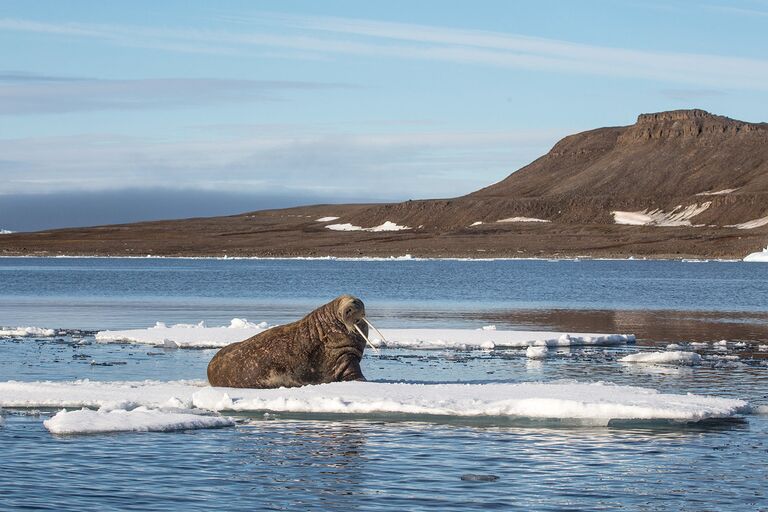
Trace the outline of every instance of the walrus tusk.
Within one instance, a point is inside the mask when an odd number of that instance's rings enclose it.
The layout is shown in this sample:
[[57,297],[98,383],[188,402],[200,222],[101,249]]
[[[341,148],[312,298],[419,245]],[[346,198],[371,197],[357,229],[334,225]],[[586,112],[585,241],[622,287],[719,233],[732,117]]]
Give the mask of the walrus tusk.
[[375,347],[369,339],[363,332],[356,324],[353,324],[355,328],[358,332],[364,339],[371,348],[378,354],[379,354],[379,350]]
[[366,322],[368,326],[375,330],[377,334],[381,337],[381,341],[383,341],[386,345],[387,341],[383,334],[371,323],[364,317],[361,319]]

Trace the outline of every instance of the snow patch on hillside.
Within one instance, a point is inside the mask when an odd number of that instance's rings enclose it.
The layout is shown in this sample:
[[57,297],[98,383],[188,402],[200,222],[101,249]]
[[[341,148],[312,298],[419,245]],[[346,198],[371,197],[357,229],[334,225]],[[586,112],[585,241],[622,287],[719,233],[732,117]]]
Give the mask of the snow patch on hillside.
[[700,205],[695,204],[684,207],[681,205],[676,206],[671,212],[665,212],[659,209],[638,211],[611,211],[615,224],[632,225],[663,226],[663,227],[676,226],[692,226],[690,219],[702,213],[711,206],[712,202],[705,202]]
[[542,219],[537,218],[525,217],[509,217],[511,218],[500,219],[495,222],[502,223],[512,223],[529,222],[533,222],[548,223],[552,221],[548,220]]
[[724,195],[729,194],[737,190],[738,190],[738,186],[737,188],[724,189],[722,190],[710,192],[704,192],[698,193],[695,195],[700,196],[709,196]]
[[352,225],[351,223],[333,224],[325,226],[328,229],[336,231],[354,231],[377,232],[384,232],[408,230],[413,228],[406,226],[402,226],[390,221],[385,221],[383,224],[368,228],[364,228],[360,226]]
[[743,223],[725,226],[728,227],[733,227],[739,229],[752,229],[763,226],[768,224],[768,216],[763,217],[749,221]]

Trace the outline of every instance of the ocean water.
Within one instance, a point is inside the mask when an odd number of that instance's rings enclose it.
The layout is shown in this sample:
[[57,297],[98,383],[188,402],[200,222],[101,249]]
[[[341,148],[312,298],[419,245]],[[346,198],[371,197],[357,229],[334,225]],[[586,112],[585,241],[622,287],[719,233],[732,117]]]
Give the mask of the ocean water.
[[[544,362],[529,361],[521,350],[471,351],[386,350],[379,356],[367,353],[361,366],[369,381],[450,382],[602,381],[657,389],[663,392],[704,394],[744,399],[757,406],[768,406],[768,353],[758,348],[768,343],[768,265],[727,262],[567,261],[330,261],[148,259],[0,259],[0,326],[32,325],[69,330],[54,338],[0,338],[0,380],[145,380],[203,379],[214,350],[166,350],[146,346],[94,343],[93,330],[149,327],[157,321],[227,324],[233,316],[274,323],[293,320],[343,292],[360,295],[377,326],[478,328],[491,322],[502,328],[601,331],[627,327],[637,331],[639,346],[560,349]],[[768,415],[750,414],[731,421],[635,427],[577,427],[546,423],[525,425],[443,419],[310,417],[299,415],[242,415],[236,427],[194,431],[53,436],[41,424],[53,411],[5,410],[0,428],[0,510],[697,510],[768,510]],[[717,341],[722,338],[745,343],[718,357],[714,346],[704,352],[714,357],[695,367],[625,365],[617,361],[624,354],[692,340]]]

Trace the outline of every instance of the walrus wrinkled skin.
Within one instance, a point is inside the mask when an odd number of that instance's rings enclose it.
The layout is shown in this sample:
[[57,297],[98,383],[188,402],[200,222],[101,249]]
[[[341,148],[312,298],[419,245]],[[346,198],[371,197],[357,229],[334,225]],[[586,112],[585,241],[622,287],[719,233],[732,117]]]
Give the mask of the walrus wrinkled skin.
[[366,310],[362,301],[350,295],[342,295],[329,303],[316,309],[298,321],[269,329],[248,339],[222,348],[211,360],[207,370],[208,380],[212,386],[247,388],[264,388],[291,387],[340,381],[365,380],[360,367],[360,363],[365,346],[365,340],[354,328],[359,328],[368,337],[368,327],[364,320]]

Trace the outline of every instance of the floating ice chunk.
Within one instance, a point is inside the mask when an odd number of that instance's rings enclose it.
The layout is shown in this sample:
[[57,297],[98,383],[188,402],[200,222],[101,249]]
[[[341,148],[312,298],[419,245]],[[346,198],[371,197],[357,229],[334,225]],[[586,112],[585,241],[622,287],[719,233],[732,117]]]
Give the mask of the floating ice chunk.
[[83,409],[70,412],[63,410],[43,422],[46,429],[55,434],[82,434],[106,432],[122,432],[127,431],[148,432],[183,430],[231,426],[235,424],[231,418],[197,414],[190,412],[178,412],[138,407],[131,410],[121,409],[97,410]]
[[316,219],[316,222],[330,222],[339,219],[339,217],[337,216],[326,216],[328,217],[323,217]]
[[0,337],[31,337],[35,336],[40,337],[48,337],[55,336],[56,332],[55,330],[51,329],[36,327],[30,327],[0,328]]
[[669,343],[666,347],[667,350],[679,350],[683,348],[680,344],[674,343],[670,344]]
[[768,351],[768,345],[765,345],[761,344],[759,345],[758,346],[758,350],[761,351]]
[[548,354],[548,349],[544,346],[529,346],[526,351],[526,357],[530,359],[538,360],[545,359]]
[[165,407],[172,398],[190,404],[193,392],[207,385],[207,381],[173,381],[169,382],[153,381],[123,381],[101,382],[85,379],[66,382],[43,381],[29,382],[9,381],[0,383],[0,407],[13,407],[28,408],[37,407],[96,408],[127,404],[140,405],[153,408]]
[[619,362],[632,363],[663,364],[678,364],[693,365],[700,364],[702,357],[695,352],[673,351],[667,352],[647,352],[628,355],[620,359]]
[[690,346],[695,349],[705,349],[709,347],[709,344],[705,342],[692,342],[691,341]]
[[218,411],[359,414],[401,414],[417,416],[435,416],[529,418],[567,420],[582,420],[590,424],[607,424],[611,419],[695,421],[732,416],[750,411],[748,403],[740,400],[695,395],[663,394],[651,389],[598,383],[447,384],[424,384],[357,382],[345,382],[295,388],[261,389],[214,388],[192,382],[102,382],[77,381],[73,382],[0,382],[0,407],[93,407],[122,401],[150,408],[162,407],[174,398],[202,409]]
[[[464,329],[382,329],[383,336],[388,340],[386,344],[375,335],[370,338],[377,348],[445,349],[456,349],[460,350],[485,349],[496,347],[523,348],[541,342],[548,346],[613,345],[631,343],[635,342],[635,335],[582,333],[566,333],[527,331],[497,331],[494,326],[486,326],[478,330]],[[206,327],[202,324],[180,324],[169,326],[159,322],[153,328],[118,331],[101,331],[96,334],[96,340],[105,343],[123,342],[167,346],[174,348],[214,348],[244,340],[269,328],[265,322],[254,324],[245,320],[233,319],[229,327]]]
[[763,251],[759,252],[752,253],[746,256],[742,261],[749,262],[768,262],[768,246]]
[[716,417],[726,417],[750,410],[745,401],[692,395],[678,395],[662,394],[650,389],[604,384],[560,383],[484,384],[425,384],[346,382],[286,389],[252,390],[206,388],[197,392],[194,397],[195,406],[215,409],[223,394],[227,394],[233,411],[260,411],[312,413],[363,414],[397,414],[477,417],[487,416],[569,420],[585,420],[591,424],[607,424],[611,419],[696,421]]
[[506,218],[495,221],[501,223],[516,223],[529,222],[548,223],[552,221],[548,220],[542,219],[537,218],[525,217],[509,217],[511,218]]
[[382,329],[382,333],[387,340],[386,343],[376,336],[371,337],[372,343],[377,347],[418,349],[419,350],[433,350],[456,349],[460,350],[483,349],[488,342],[492,342],[496,348],[525,348],[529,346],[563,347],[568,346],[589,346],[594,345],[611,346],[634,343],[636,336],[628,334],[564,333],[532,331],[505,331],[486,329],[471,330],[461,329]]
[[747,347],[747,343],[743,342],[736,342],[734,345],[735,348],[745,348]]
[[493,325],[482,326],[482,330],[489,331],[494,331],[496,330],[496,326],[494,325]]
[[721,340],[713,343],[713,346],[716,350],[721,351],[727,351],[728,349],[728,344],[727,340]]
[[691,226],[691,219],[700,214],[709,208],[713,202],[709,201],[701,204],[694,204],[684,207],[681,205],[676,206],[671,212],[665,212],[659,209],[638,211],[611,211],[615,224],[634,225],[663,226]]
[[169,326],[162,322],[157,322],[155,326],[150,328],[118,331],[100,331],[94,336],[97,341],[103,343],[131,343],[157,345],[172,348],[216,348],[247,339],[269,328],[267,322],[255,323],[251,322],[246,319],[232,318],[229,326],[215,327],[207,327],[203,321],[197,324],[177,324]]

